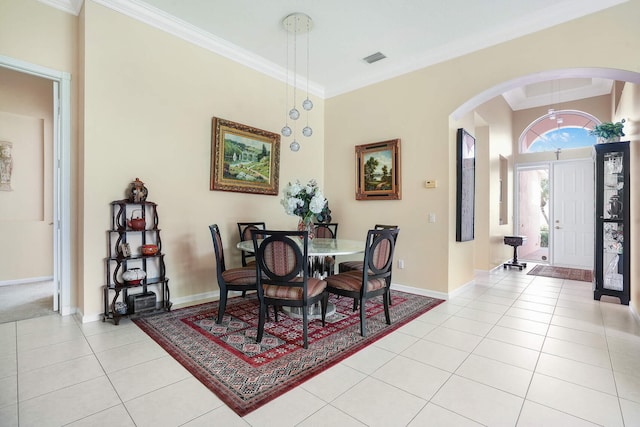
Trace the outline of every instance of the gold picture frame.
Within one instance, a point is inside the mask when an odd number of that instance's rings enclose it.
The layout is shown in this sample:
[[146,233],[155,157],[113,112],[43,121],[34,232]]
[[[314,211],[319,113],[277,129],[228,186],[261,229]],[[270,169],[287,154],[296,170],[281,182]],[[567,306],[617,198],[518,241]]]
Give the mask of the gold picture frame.
[[280,140],[280,135],[220,118],[212,117],[211,167],[210,190],[230,191],[256,194],[277,195],[279,190]]
[[356,160],[356,200],[401,200],[401,172],[400,149],[400,138],[381,142],[355,146]]

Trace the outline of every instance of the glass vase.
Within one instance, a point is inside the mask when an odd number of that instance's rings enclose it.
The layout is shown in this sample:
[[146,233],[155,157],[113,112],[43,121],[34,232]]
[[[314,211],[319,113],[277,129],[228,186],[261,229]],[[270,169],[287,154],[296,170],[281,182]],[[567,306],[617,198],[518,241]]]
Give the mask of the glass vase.
[[315,231],[313,222],[311,220],[307,221],[300,219],[298,225],[298,231],[307,231],[309,240],[312,240],[315,236]]

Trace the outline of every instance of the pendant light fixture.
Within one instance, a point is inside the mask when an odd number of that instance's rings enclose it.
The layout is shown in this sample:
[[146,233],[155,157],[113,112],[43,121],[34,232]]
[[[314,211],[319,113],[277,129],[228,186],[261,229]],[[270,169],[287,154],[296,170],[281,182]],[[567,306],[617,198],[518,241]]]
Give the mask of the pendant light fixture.
[[[302,103],[302,107],[306,112],[306,125],[302,130],[303,136],[308,137],[312,136],[313,131],[308,122],[308,113],[313,107],[313,103],[309,98],[309,33],[313,27],[313,22],[309,16],[303,13],[292,13],[284,18],[282,22],[284,28],[287,32],[287,64],[286,93],[285,102],[287,111],[285,124],[280,133],[285,137],[293,136],[293,140],[290,144],[290,149],[296,153],[300,148],[300,145],[296,138],[297,121],[300,117],[300,111],[296,108],[297,94],[297,78],[298,74],[297,65],[298,34],[306,34],[306,98]],[[293,98],[289,105],[290,68],[289,57],[292,57],[293,91]],[[294,130],[289,125],[289,119],[293,121]],[[292,43],[289,42],[292,37]],[[289,109],[288,105],[292,107]]]

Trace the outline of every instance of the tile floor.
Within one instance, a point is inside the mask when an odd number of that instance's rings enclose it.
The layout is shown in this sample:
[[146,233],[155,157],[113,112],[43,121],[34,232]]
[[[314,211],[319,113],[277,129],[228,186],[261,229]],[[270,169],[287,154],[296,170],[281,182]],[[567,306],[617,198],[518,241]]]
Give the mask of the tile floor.
[[241,419],[132,323],[124,320],[119,326],[101,322],[82,324],[73,317],[53,316],[0,324],[0,426],[11,426],[315,426],[640,426],[640,325],[625,305],[593,301],[590,283],[529,276],[525,272],[500,270],[477,275],[474,286],[381,340],[270,403]]

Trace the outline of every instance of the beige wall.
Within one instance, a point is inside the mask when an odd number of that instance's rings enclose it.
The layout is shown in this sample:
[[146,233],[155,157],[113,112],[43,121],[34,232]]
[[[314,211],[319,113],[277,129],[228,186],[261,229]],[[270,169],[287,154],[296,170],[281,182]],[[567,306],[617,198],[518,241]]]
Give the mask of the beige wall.
[[[73,263],[79,274],[75,294],[79,296],[78,307],[89,321],[101,312],[106,232],[109,227],[109,202],[122,197],[129,182],[139,176],[149,187],[149,200],[157,201],[173,300],[185,300],[217,291],[208,225],[216,221],[222,227],[225,250],[231,266],[240,263],[235,248],[236,220],[264,219],[272,227],[294,227],[297,220],[284,214],[278,197],[209,191],[210,125],[212,115],[275,132],[283,126],[284,84],[87,0],[79,19],[30,0],[1,0],[4,14],[0,14],[0,54],[71,72],[74,76],[74,98],[81,94],[80,107],[74,102],[74,120],[81,118],[81,146],[74,146],[78,167],[72,176],[78,188],[77,246]],[[612,9],[327,100],[314,100],[316,107],[310,120],[315,133],[298,154],[290,152],[285,141],[281,151],[281,187],[289,180],[317,178],[328,197],[343,238],[361,238],[369,227],[378,222],[399,224],[401,228],[396,257],[405,260],[405,269],[394,269],[394,283],[433,292],[451,293],[472,279],[474,268],[499,261],[505,246],[496,239],[504,227],[494,227],[491,211],[480,212],[482,242],[455,243],[455,131],[460,124],[476,131],[482,141],[489,140],[488,153],[481,153],[491,164],[481,166],[490,175],[481,179],[491,187],[482,193],[490,202],[496,197],[493,186],[496,152],[503,153],[511,124],[503,124],[504,106],[491,104],[454,122],[449,115],[466,101],[503,82],[552,69],[583,67],[604,67],[640,72],[636,54],[640,47],[640,29],[634,19],[640,14],[640,3],[634,0]],[[354,145],[402,138],[402,201],[355,201]],[[438,188],[424,189],[424,179],[438,180]],[[74,73],[77,54],[83,60],[80,73]],[[436,223],[427,223],[428,213],[436,214]],[[561,40],[563,49],[549,50]],[[545,51],[544,59],[535,53]],[[604,50],[608,55],[593,55]]]
[[613,121],[618,121],[625,117],[626,122],[624,129],[625,137],[622,139],[631,141],[630,146],[631,167],[630,168],[631,181],[630,194],[630,200],[632,208],[630,213],[631,217],[631,226],[630,230],[631,238],[630,256],[632,261],[630,266],[631,272],[631,303],[637,313],[640,306],[640,267],[637,262],[632,262],[637,259],[640,252],[640,208],[640,192],[637,187],[640,185],[638,178],[640,171],[640,150],[638,146],[640,139],[640,85],[636,84],[626,84],[624,89]]
[[[465,117],[459,122],[448,121],[449,115],[465,102],[502,83],[533,74],[555,69],[585,67],[602,67],[640,72],[640,64],[636,59],[640,41],[640,28],[632,21],[640,12],[640,2],[632,1],[599,13],[399,77],[391,80],[326,100],[327,117],[325,151],[334,155],[326,170],[337,171],[326,179],[329,190],[343,186],[353,188],[353,145],[396,137],[403,140],[403,200],[396,202],[357,202],[350,190],[337,193],[340,209],[337,216],[342,230],[354,237],[362,234],[367,225],[380,221],[383,217],[394,219],[401,227],[396,256],[406,259],[404,270],[394,269],[394,282],[420,288],[450,293],[471,279],[476,253],[493,253],[492,264],[499,260],[503,243],[494,237],[504,232],[500,226],[492,232],[492,238],[484,237],[482,242],[455,243],[455,128],[474,119]],[[422,185],[425,178],[437,179],[440,185],[434,190],[425,190]],[[438,212],[436,224],[427,224],[427,212]],[[496,125],[485,118],[486,126]],[[607,55],[593,54],[605,50]],[[480,218],[492,217],[481,213]],[[563,47],[553,51],[552,46]]]
[[[489,270],[512,257],[513,253],[510,247],[504,245],[504,236],[513,234],[513,209],[509,206],[506,224],[500,224],[499,206],[500,200],[500,155],[508,160],[510,167],[513,166],[512,111],[502,97],[497,97],[476,109],[477,114],[487,125],[480,127],[487,135],[486,158],[481,166],[484,173],[480,174],[483,180],[480,192],[483,196],[483,203],[477,204],[482,214],[483,223],[477,225],[479,234],[484,240],[475,246],[475,268],[481,270]],[[507,195],[507,202],[511,207],[513,202],[513,173],[507,175],[508,188]]]
[[[270,228],[296,227],[296,218],[285,214],[280,202],[281,196],[258,195],[209,190],[211,144],[211,120],[214,116],[277,133],[284,124],[285,86],[280,82],[106,8],[89,1],[84,4],[84,100],[83,161],[84,176],[83,205],[84,235],[82,240],[84,297],[80,310],[90,317],[101,311],[105,250],[105,232],[109,227],[109,202],[122,198],[129,183],[138,176],[149,189],[148,200],[157,202],[163,246],[173,301],[217,293],[212,244],[208,224],[216,223],[221,227],[228,266],[239,265],[240,253],[234,247],[238,239],[236,221],[264,220]],[[312,137],[301,141],[302,149],[297,153],[290,152],[288,139],[282,142],[280,157],[280,189],[289,181],[316,178],[323,188],[324,170],[324,105],[322,100],[312,99],[315,105],[309,120],[314,132]],[[325,194],[333,202],[333,189]]]

